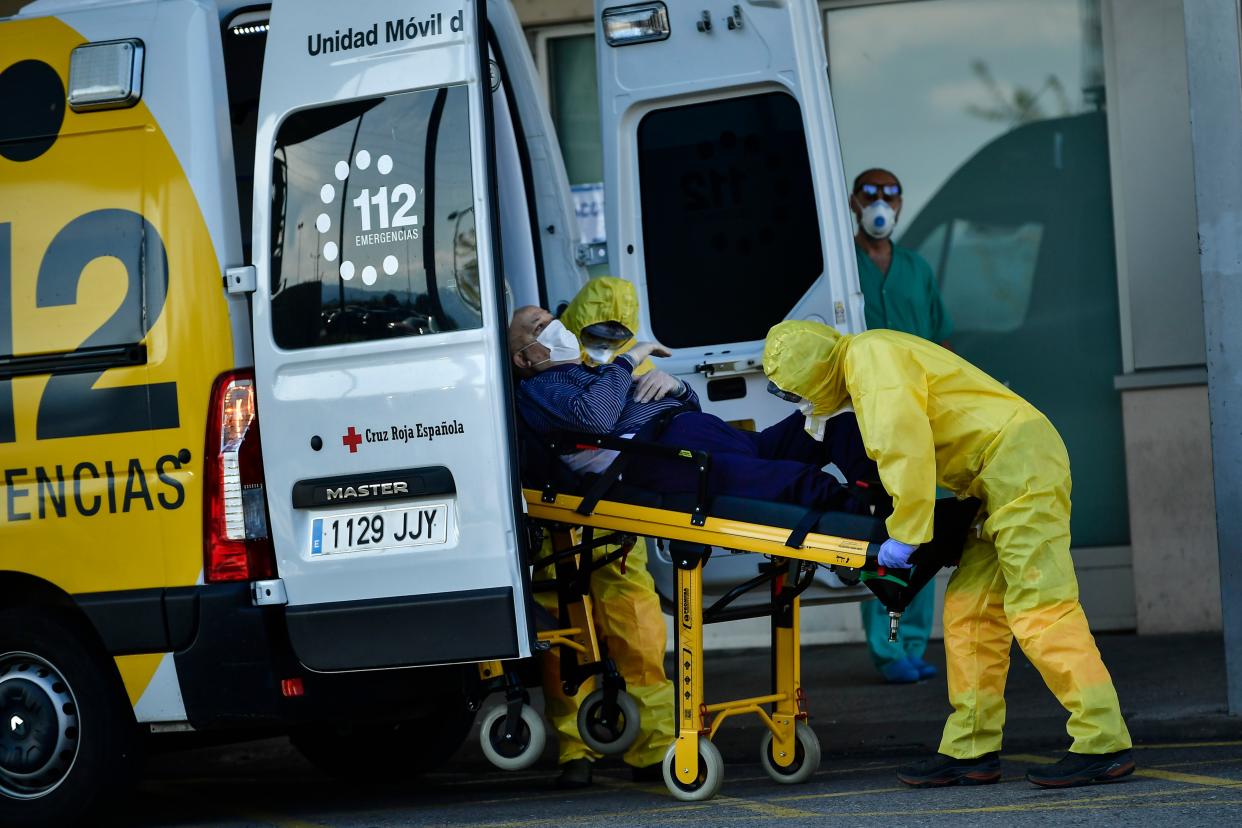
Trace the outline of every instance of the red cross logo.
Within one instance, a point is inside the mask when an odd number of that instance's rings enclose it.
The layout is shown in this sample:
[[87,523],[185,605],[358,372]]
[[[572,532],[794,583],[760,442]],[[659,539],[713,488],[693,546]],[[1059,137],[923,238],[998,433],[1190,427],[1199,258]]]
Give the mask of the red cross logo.
[[347,434],[343,435],[342,440],[343,445],[348,446],[350,453],[356,453],[358,445],[362,442],[362,436],[358,434],[353,426],[349,426]]

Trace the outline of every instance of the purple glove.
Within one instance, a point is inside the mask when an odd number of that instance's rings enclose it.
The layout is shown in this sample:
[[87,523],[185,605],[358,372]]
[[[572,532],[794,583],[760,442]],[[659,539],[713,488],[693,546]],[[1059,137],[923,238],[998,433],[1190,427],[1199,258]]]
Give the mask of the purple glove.
[[890,538],[882,544],[878,554],[877,561],[880,566],[891,568],[908,568],[910,557],[917,547]]

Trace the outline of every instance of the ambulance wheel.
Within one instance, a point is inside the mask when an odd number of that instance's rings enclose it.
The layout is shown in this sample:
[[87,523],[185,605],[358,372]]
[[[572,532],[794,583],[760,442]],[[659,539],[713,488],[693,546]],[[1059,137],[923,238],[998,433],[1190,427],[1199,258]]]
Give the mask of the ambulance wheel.
[[435,714],[397,722],[326,724],[304,727],[290,734],[290,742],[304,757],[321,770],[344,780],[390,782],[409,778],[440,768],[468,738],[475,716],[459,698],[450,698]]
[[91,645],[90,631],[66,617],[30,610],[0,610],[0,826],[73,825],[105,802],[125,793],[136,777],[138,742],[133,712],[115,675],[114,667],[98,647]]
[[724,771],[724,763],[718,748],[707,737],[700,737],[698,741],[698,774],[695,780],[688,785],[678,780],[676,765],[676,743],[670,746],[665,756],[663,766],[665,784],[674,798],[683,801],[704,801],[713,798],[718,792],[723,781]]
[[577,723],[579,733],[584,743],[593,750],[605,755],[620,755],[633,745],[639,736],[640,724],[640,712],[634,698],[625,692],[618,693],[616,708],[612,716],[608,716],[608,706],[604,699],[604,690],[598,689],[588,695],[579,708]]
[[770,731],[766,733],[760,747],[760,760],[764,770],[771,779],[781,784],[799,784],[809,779],[818,768],[821,760],[821,747],[817,736],[811,727],[803,721],[797,721],[795,727],[795,752],[794,761],[789,765],[783,767],[777,764],[772,754],[773,737]]
[[480,726],[480,740],[482,749],[489,762],[503,770],[521,770],[532,766],[540,757],[546,744],[547,734],[546,726],[538,713],[528,703],[521,706],[521,719],[513,740],[505,740],[508,708],[506,704],[500,704],[491,708],[484,717]]

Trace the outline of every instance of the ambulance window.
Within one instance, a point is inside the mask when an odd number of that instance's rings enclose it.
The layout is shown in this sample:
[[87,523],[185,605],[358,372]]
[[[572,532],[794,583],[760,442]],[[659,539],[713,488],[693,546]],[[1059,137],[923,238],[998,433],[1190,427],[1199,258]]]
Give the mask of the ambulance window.
[[814,192],[800,109],[794,97],[774,92],[659,110],[647,114],[637,128],[644,253],[649,306],[654,335],[667,346],[687,347],[763,339],[771,326],[782,320],[824,270]]
[[481,327],[466,88],[449,87],[303,111],[290,116],[278,130],[273,165],[271,279],[273,332],[278,346],[295,349]]

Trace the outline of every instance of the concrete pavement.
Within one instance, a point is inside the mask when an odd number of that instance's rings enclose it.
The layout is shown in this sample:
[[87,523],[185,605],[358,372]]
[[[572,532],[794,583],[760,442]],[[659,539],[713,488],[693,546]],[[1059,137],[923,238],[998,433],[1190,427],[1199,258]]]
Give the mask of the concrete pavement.
[[[523,773],[504,773],[489,766],[472,740],[445,770],[399,785],[359,785],[340,782],[317,772],[281,739],[163,754],[155,759],[134,798],[111,817],[112,824],[146,826],[270,826],[308,828],[420,825],[531,828],[549,826],[818,824],[826,821],[858,823],[1042,825],[1048,823],[1118,825],[1152,821],[1190,826],[1235,823],[1242,817],[1242,720],[1225,716],[1220,640],[1213,636],[1100,636],[1099,645],[1115,678],[1136,744],[1140,769],[1132,779],[1114,785],[1058,791],[1037,790],[1021,778],[1026,766],[1058,759],[1065,746],[1064,715],[1032,668],[1016,650],[1008,690],[1009,709],[1003,783],[990,787],[918,791],[902,787],[893,777],[894,766],[934,748],[947,707],[943,677],[904,688],[879,684],[859,644],[806,648],[803,678],[811,694],[811,721],[825,749],[821,769],[806,785],[777,786],[763,774],[756,757],[762,728],[753,717],[730,720],[716,739],[727,764],[721,795],[709,803],[677,803],[659,783],[632,783],[627,768],[613,761],[599,764],[594,788],[572,794],[554,790],[555,757],[550,747],[541,764]],[[767,652],[713,653],[708,660],[708,696],[757,694],[766,686]],[[931,660],[939,663],[939,644],[933,644]]]

